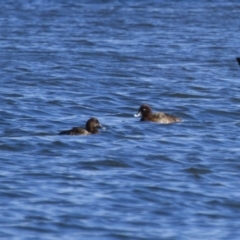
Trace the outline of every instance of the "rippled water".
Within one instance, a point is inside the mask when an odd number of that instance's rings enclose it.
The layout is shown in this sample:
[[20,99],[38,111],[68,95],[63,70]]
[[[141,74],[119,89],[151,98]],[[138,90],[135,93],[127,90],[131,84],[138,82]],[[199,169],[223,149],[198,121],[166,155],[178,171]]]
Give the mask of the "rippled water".
[[[236,1],[125,1],[80,1],[2,0],[0,4],[0,72],[1,92],[0,147],[1,155],[0,188],[0,239],[205,239],[240,239],[240,150],[239,145],[240,109],[240,69],[235,58],[239,56],[239,19],[240,3]],[[183,118],[184,122],[170,125],[142,122],[132,116],[143,102],[151,105],[154,111],[163,111]],[[100,134],[89,136],[62,136],[57,133],[75,126],[85,126],[86,119],[96,116],[105,127]]]

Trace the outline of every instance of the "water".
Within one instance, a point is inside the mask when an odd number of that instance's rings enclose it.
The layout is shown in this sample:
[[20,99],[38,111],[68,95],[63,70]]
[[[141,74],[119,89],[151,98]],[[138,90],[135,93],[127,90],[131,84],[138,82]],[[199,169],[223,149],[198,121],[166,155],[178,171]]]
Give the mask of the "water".
[[[0,239],[181,239],[240,239],[240,174],[240,150],[239,146],[240,106],[239,82],[240,70],[235,58],[239,56],[239,1],[141,1],[79,1],[3,0],[0,4],[0,62],[1,100],[0,139],[1,163],[0,180],[1,184],[0,197]],[[184,118],[182,123],[167,125],[143,122],[133,117],[142,103],[147,103],[156,111],[163,111]],[[86,136],[59,136],[58,132],[77,126],[84,126],[87,119],[94,116],[106,127],[98,135]]]

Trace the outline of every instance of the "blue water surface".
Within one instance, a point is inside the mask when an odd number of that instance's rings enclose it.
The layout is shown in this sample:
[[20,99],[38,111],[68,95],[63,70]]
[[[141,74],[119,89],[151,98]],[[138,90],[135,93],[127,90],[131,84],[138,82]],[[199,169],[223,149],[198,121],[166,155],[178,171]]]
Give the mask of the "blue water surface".
[[[60,0],[1,0],[0,5],[0,98],[1,102],[0,135],[0,239],[107,239],[177,240],[208,239],[240,239],[240,150],[239,145],[240,109],[240,70],[235,57],[240,57],[239,46],[239,23],[240,1],[197,1],[148,1]],[[142,103],[149,104],[154,111],[161,111],[181,117],[184,122],[167,125],[141,121],[133,117]],[[64,136],[57,133],[75,126],[84,126],[89,117],[97,117],[104,127],[99,134],[86,136]]]

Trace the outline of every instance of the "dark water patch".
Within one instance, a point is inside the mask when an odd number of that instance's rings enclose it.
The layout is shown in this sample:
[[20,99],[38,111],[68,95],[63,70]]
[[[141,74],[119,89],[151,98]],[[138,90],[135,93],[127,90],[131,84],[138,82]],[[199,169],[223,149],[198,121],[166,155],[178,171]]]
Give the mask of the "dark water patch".
[[212,172],[208,169],[200,168],[193,167],[183,170],[194,175],[199,175],[211,173]]

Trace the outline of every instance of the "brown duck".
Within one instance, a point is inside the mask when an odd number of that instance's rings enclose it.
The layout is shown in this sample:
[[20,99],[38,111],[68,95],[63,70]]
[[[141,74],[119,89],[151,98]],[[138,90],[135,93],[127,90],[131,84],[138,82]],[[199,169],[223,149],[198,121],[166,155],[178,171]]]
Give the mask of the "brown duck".
[[86,123],[86,129],[78,127],[74,127],[70,130],[63,131],[58,134],[63,135],[84,135],[95,134],[99,132],[97,128],[102,128],[101,124],[99,123],[98,119],[94,118],[90,118]]
[[140,106],[138,113],[133,116],[138,117],[142,116],[140,121],[149,121],[161,123],[167,124],[176,122],[180,122],[182,121],[181,118],[165,113],[161,112],[152,113],[151,107],[145,104],[144,104]]

